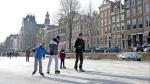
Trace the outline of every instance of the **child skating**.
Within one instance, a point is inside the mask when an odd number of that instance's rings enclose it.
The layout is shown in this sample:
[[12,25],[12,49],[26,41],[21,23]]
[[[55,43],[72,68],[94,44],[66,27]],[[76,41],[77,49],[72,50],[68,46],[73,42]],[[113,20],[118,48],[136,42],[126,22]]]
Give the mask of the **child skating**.
[[64,49],[65,48],[62,48],[59,54],[61,63],[60,64],[60,69],[64,68],[65,69],[66,69],[65,65],[65,61],[66,53]]
[[46,49],[45,51],[44,44],[42,43],[39,45],[40,46],[34,49],[33,48],[33,52],[35,52],[35,59],[34,66],[34,70],[32,74],[33,75],[36,73],[38,64],[39,64],[39,72],[41,76],[44,76],[44,73],[42,71],[42,57],[45,57]]

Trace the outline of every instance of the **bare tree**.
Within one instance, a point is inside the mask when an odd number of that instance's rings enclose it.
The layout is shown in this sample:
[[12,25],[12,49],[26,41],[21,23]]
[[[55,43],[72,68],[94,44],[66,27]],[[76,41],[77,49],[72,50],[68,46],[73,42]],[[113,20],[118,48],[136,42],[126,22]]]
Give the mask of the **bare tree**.
[[61,14],[59,15],[62,15],[66,17],[67,19],[68,29],[68,33],[67,31],[68,35],[69,39],[68,37],[69,43],[69,51],[71,51],[71,47],[72,35],[72,29],[73,21],[74,13],[78,12],[78,11],[80,7],[80,2],[77,0],[61,0],[60,3],[60,10]]
[[92,15],[93,11],[92,7],[92,3],[91,0],[89,0],[89,6],[88,11],[89,21],[90,19],[89,23],[89,27],[88,32],[89,30],[89,36],[91,47],[91,52],[93,52],[94,48],[93,37],[93,33],[94,29],[93,31],[93,27],[92,23],[93,25]]

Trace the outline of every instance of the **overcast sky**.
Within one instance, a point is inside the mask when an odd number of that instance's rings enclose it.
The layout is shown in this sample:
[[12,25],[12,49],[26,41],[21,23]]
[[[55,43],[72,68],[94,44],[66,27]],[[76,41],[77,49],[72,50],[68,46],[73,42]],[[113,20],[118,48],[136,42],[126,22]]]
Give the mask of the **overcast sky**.
[[[3,42],[6,38],[8,36],[11,34],[15,34],[19,33],[22,23],[22,19],[28,14],[34,14],[36,18],[37,23],[44,23],[45,15],[47,11],[50,13],[51,24],[55,24],[55,18],[59,8],[59,1],[61,0],[0,0],[0,42]],[[103,0],[91,0],[93,8],[93,9],[98,11],[98,7],[99,7]],[[88,9],[89,1],[90,0],[80,0],[81,4],[81,10],[86,9]]]

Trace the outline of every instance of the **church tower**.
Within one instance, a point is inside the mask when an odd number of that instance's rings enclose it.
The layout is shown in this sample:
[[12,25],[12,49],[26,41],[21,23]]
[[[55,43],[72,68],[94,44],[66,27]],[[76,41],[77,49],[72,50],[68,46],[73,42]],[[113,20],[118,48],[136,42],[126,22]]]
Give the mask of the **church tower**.
[[47,12],[45,19],[45,21],[44,25],[50,25],[49,13]]

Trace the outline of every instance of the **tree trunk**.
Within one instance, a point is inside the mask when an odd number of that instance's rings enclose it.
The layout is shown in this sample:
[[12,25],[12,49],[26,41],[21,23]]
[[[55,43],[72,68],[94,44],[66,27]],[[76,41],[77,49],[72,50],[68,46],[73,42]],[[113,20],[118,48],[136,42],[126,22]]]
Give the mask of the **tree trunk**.
[[72,40],[72,15],[70,13],[69,22],[69,52],[73,51],[72,50],[72,44],[71,46]]

